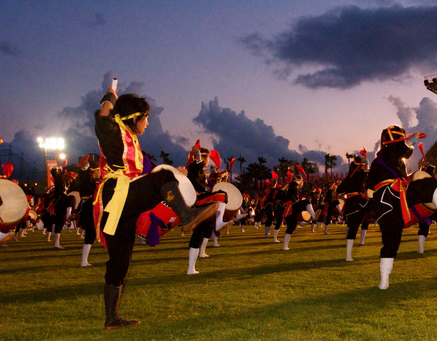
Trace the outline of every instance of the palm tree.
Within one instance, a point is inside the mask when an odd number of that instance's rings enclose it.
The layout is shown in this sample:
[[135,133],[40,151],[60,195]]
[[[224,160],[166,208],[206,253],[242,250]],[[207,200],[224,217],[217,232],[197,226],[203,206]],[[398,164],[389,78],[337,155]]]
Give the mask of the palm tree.
[[287,165],[289,161],[285,158],[283,156],[280,160],[279,158],[278,160],[280,164],[279,168],[280,170],[280,176],[284,178],[287,170]]
[[331,171],[331,179],[332,177],[333,167],[336,166],[336,162],[337,158],[335,155],[330,155],[329,153],[325,155],[325,175],[327,175],[327,172],[330,167]]
[[246,159],[240,155],[237,159],[237,160],[240,164],[240,174],[243,174],[243,163],[247,162],[246,161]]
[[258,163],[261,167],[262,166],[267,163],[267,160],[263,157],[258,157]]
[[163,152],[165,151],[161,151],[160,156],[163,160],[163,164],[173,165],[173,161],[169,159],[169,155],[171,154],[167,153]]
[[153,163],[157,161],[155,157],[152,155],[145,152],[144,151],[145,157],[146,155],[148,159],[149,157],[149,160]]
[[355,158],[355,154],[352,154],[346,153],[346,157],[348,161],[348,166],[350,166],[350,159],[354,159]]
[[243,176],[243,163],[247,162],[246,161],[245,158],[240,155],[237,159],[237,160],[240,164],[240,178],[241,182],[240,180],[241,188],[239,189],[243,190],[243,185],[244,187],[243,181],[244,177]]
[[229,172],[230,173],[229,182],[233,183],[232,182],[232,168],[230,166],[231,163],[233,158],[235,157],[232,156],[226,159],[226,166],[227,164],[226,168]]

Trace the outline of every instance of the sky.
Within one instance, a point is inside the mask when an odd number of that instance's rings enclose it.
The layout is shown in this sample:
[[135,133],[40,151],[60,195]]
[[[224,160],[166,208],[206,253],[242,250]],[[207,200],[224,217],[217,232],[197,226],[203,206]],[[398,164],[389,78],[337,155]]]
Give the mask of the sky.
[[[177,166],[185,164],[188,152],[199,138],[202,146],[219,151],[223,159],[243,156],[248,164],[266,158],[269,166],[277,165],[280,158],[301,161],[305,158],[323,165],[325,154],[336,155],[340,172],[347,169],[346,153],[356,153],[365,147],[372,157],[383,129],[392,124],[402,125],[408,132],[423,131],[429,136],[422,140],[426,151],[437,141],[437,97],[423,86],[424,76],[437,73],[437,36],[433,31],[437,8],[434,1],[349,0],[201,1],[130,0],[122,1],[47,1],[3,0],[0,15],[0,136],[4,142],[1,148],[10,148],[23,152],[27,158],[42,164],[43,155],[36,142],[37,137],[63,136],[66,140],[66,153],[70,163],[77,163],[77,157],[99,151],[94,131],[94,113],[112,78],[119,78],[119,94],[134,93],[146,98],[151,106],[150,124],[140,141],[142,148],[160,162],[160,152],[165,151]],[[413,158],[418,161],[421,153],[416,149]]]

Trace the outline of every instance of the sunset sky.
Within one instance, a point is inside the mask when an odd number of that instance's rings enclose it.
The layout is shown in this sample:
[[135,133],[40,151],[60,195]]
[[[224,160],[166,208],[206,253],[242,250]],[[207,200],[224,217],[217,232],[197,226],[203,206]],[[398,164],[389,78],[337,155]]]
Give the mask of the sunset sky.
[[437,139],[437,98],[423,86],[424,76],[437,72],[437,36],[434,31],[437,11],[434,1],[349,0],[227,1],[132,1],[37,1],[3,0],[0,15],[0,83],[0,136],[4,141],[2,148],[12,145],[35,161],[41,161],[41,152],[36,145],[37,136],[62,136],[66,138],[67,152],[74,164],[78,156],[97,151],[97,141],[93,132],[93,114],[112,77],[118,77],[120,94],[133,92],[147,98],[152,107],[151,123],[140,140],[143,149],[158,158],[161,150],[168,152],[177,165],[184,164],[189,150],[198,138],[205,147],[218,150],[223,158],[244,156],[248,163],[257,161],[258,156],[266,157],[271,167],[282,157],[299,161],[304,158],[323,163],[325,153],[339,155],[338,163],[346,162],[345,153],[357,152],[364,147],[370,152],[374,150],[383,128],[393,124],[402,125],[409,133],[418,130],[429,134],[423,141],[426,151]]

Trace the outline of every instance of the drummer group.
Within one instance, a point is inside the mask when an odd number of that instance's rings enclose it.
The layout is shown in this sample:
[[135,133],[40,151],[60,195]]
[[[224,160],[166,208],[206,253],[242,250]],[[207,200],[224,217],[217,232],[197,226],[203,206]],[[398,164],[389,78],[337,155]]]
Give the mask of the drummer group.
[[[245,213],[234,209],[230,214],[225,211],[229,199],[226,191],[214,189],[215,184],[226,180],[227,174],[214,171],[208,175],[209,151],[197,143],[190,152],[187,167],[175,169],[162,168],[157,171],[140,147],[137,136],[143,134],[148,125],[149,105],[145,99],[133,94],[118,96],[114,89],[109,88],[101,102],[101,108],[95,114],[96,122],[95,129],[102,155],[99,164],[84,163],[80,177],[81,225],[86,227],[86,235],[91,235],[84,245],[92,245],[96,236],[108,250],[109,259],[106,264],[104,295],[106,313],[105,330],[137,325],[139,321],[121,318],[118,313],[125,278],[129,267],[137,229],[136,223],[140,215],[151,210],[163,201],[178,216],[185,231],[193,231],[189,243],[189,264],[187,274],[196,274],[195,264],[198,257],[209,257],[204,251],[209,239],[213,238],[215,246],[220,232],[236,220],[245,219]],[[407,135],[401,127],[393,126],[382,131],[380,149],[370,168],[365,155],[356,157],[345,180],[338,186],[334,184],[328,188],[322,201],[321,189],[314,187],[306,199],[300,194],[304,178],[296,176],[289,182],[282,185],[276,184],[265,193],[264,197],[254,201],[244,200],[246,211],[255,211],[255,225],[259,227],[261,215],[265,215],[266,237],[275,220],[273,241],[278,242],[278,232],[284,219],[287,226],[282,250],[287,250],[290,239],[297,226],[304,218],[304,212],[309,214],[313,231],[318,221],[325,224],[324,234],[329,234],[328,227],[335,211],[344,212],[348,227],[346,260],[351,261],[352,246],[359,226],[363,223],[362,232],[371,219],[380,224],[383,244],[380,257],[381,278],[380,289],[387,289],[389,276],[399,247],[403,227],[414,222],[431,223],[425,218],[435,212],[422,207],[437,206],[437,181],[432,175],[409,182],[404,161],[411,155],[419,134]],[[55,247],[60,248],[59,235],[66,219],[70,218],[72,205],[66,194],[74,175],[59,168],[55,178],[55,191],[54,216],[63,216],[46,226],[55,225]],[[187,176],[195,190],[196,196],[194,206],[186,201],[178,179],[181,173]],[[156,219],[143,234],[154,233],[164,234],[170,222]],[[84,246],[82,266],[88,265],[89,247]],[[346,200],[343,209],[340,201],[335,198],[335,192],[345,194]]]

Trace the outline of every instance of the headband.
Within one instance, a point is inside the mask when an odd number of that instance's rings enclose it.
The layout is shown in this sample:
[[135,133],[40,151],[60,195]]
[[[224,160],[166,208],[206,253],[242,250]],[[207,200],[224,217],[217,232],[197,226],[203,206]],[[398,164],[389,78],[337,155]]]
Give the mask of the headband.
[[132,119],[133,117],[146,115],[145,113],[141,112],[138,112],[131,114],[127,116],[122,117],[121,118],[119,114],[116,114],[115,117],[117,117],[117,115],[119,119],[123,121],[125,120]]

